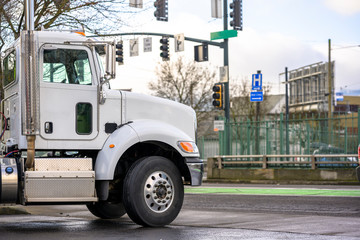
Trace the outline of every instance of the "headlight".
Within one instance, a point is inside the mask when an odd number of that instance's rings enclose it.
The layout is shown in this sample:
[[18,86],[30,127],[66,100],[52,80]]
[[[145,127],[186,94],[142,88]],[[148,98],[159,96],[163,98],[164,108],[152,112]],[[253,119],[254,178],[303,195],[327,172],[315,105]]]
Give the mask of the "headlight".
[[179,140],[178,145],[182,151],[186,152],[187,153],[197,153],[199,152],[197,147],[195,143],[190,141],[180,141]]

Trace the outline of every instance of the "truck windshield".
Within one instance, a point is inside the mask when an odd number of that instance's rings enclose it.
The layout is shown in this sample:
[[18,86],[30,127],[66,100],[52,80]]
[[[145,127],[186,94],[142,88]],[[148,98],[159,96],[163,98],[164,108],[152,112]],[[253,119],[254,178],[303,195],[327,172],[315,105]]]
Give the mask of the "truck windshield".
[[89,60],[88,54],[86,50],[70,49],[53,49],[49,50],[45,49],[43,57],[43,81],[45,82],[64,83],[73,84],[92,85],[92,77]]

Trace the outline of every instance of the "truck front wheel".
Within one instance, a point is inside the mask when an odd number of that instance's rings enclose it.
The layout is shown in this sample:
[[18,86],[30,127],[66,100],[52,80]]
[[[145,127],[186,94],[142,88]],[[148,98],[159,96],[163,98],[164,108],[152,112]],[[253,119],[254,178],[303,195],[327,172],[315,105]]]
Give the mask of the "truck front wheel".
[[143,158],[134,163],[128,172],[124,181],[123,200],[124,206],[129,217],[136,223],[140,225],[156,227],[163,226],[171,223],[177,216],[181,209],[184,196],[184,189],[181,176],[176,166],[169,160],[163,157],[157,156],[152,156]]

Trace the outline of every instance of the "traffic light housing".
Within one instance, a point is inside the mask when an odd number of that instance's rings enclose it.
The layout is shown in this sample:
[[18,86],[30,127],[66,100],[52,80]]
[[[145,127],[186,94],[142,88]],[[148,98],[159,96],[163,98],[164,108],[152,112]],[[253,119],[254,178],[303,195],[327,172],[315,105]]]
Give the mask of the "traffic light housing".
[[169,41],[168,37],[162,37],[160,40],[160,45],[161,43],[160,49],[161,51],[160,56],[161,56],[163,61],[168,61],[170,59],[169,54]]
[[224,87],[222,83],[216,83],[213,87],[213,93],[212,98],[213,96],[213,103],[212,101],[213,106],[217,108],[222,109],[224,105],[223,102],[223,93]]
[[116,43],[116,63],[117,61],[120,65],[124,64],[123,51],[123,41],[118,41],[120,42]]
[[230,16],[232,19],[230,22],[230,26],[233,27],[234,30],[237,30],[241,31],[242,29],[242,0],[233,0],[232,4],[231,2],[230,5],[230,9],[232,9],[232,12],[230,12]]
[[203,45],[194,46],[194,59],[197,63],[198,62],[208,61],[208,45],[206,44],[201,44]]
[[154,3],[154,8],[155,6],[156,10],[154,13],[154,15],[158,21],[168,21],[168,0],[156,0]]

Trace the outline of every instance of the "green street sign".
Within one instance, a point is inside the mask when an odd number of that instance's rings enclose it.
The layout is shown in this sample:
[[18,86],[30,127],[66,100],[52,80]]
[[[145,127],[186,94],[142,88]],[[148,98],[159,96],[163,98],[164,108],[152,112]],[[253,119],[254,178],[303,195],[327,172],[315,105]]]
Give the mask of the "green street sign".
[[237,30],[223,30],[225,31],[215,32],[211,33],[211,40],[226,39],[233,37],[237,37]]

